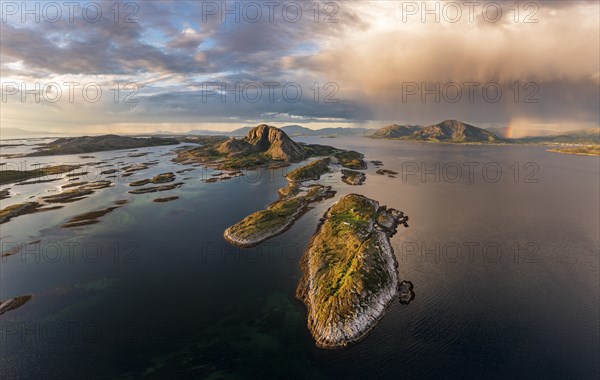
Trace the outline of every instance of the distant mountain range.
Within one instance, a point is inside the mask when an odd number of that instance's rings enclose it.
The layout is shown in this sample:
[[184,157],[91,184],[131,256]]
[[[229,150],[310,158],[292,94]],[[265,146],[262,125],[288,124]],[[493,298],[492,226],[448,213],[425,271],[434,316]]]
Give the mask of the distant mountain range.
[[541,144],[550,143],[600,144],[600,128],[587,129],[583,130],[567,132],[559,135],[545,136],[536,136],[513,139],[501,137],[497,134],[489,130],[481,128],[462,122],[455,120],[447,120],[426,127],[420,126],[404,125],[392,124],[379,129],[370,136],[374,138],[393,139],[399,139],[413,141],[427,141],[457,143],[537,143]]
[[441,142],[464,143],[496,143],[505,142],[507,141],[488,131],[456,120],[446,120],[442,122],[425,127],[415,132],[410,138],[414,140],[435,141]]
[[[363,136],[370,135],[373,131],[372,129],[362,128],[344,128],[342,127],[332,128],[312,129],[298,125],[288,125],[280,128],[282,130],[289,136],[356,136],[354,135]],[[227,133],[228,134],[238,136],[245,136],[253,127],[243,127]]]
[[224,133],[228,135],[239,136],[246,136],[248,133],[253,127],[246,126],[232,131],[230,132],[226,132]]
[[32,131],[26,130],[19,128],[10,127],[0,128],[0,137],[5,138],[3,137],[24,136],[31,136],[35,135],[38,136],[55,135],[59,134],[63,135],[63,133],[57,133],[45,131]]
[[376,131],[372,136],[375,138],[399,138],[405,140],[446,142],[457,143],[495,143],[506,142],[506,140],[497,136],[493,133],[481,128],[455,120],[446,120],[442,122],[424,127],[418,126],[392,124]]
[[284,131],[291,136],[365,136],[373,134],[373,129],[363,128],[346,128],[342,127],[330,128],[324,128],[315,130],[297,125],[290,125],[280,128]]
[[375,131],[371,136],[375,138],[399,138],[409,136],[419,130],[423,128],[422,126],[417,126],[392,124],[387,126],[386,126]]
[[[288,125],[281,128],[288,136],[369,136],[373,138],[388,139],[399,139],[413,141],[425,141],[459,143],[520,143],[543,144],[600,144],[600,128],[595,128],[565,132],[561,134],[544,136],[533,136],[514,139],[502,137],[498,131],[492,128],[484,129],[456,120],[447,120],[428,126],[391,124],[376,130],[365,128],[345,128],[341,127],[333,128],[312,129],[298,125]],[[228,132],[203,129],[191,130],[185,133],[178,133],[159,130],[144,136],[159,135],[168,135],[172,136],[185,135],[213,135],[246,136],[253,127],[246,126]],[[1,128],[0,133],[1,138],[17,136],[43,136],[66,135],[63,133],[58,133],[43,131],[31,131],[19,128]]]

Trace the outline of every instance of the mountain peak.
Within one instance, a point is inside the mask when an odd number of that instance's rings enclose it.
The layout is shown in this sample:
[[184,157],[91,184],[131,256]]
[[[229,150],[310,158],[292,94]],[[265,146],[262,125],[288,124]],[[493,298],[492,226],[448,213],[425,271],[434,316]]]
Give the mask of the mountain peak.
[[417,126],[405,125],[392,124],[384,127],[376,131],[372,136],[380,138],[397,138],[402,137],[409,136],[418,131],[421,127]]
[[271,158],[276,160],[293,161],[300,161],[306,157],[306,153],[303,148],[292,140],[285,132],[278,128],[264,124],[260,124],[249,131],[247,135],[243,139],[231,138],[219,146],[218,151],[222,153],[226,153],[230,155],[244,155],[254,153],[262,153]]
[[415,139],[422,140],[428,140],[452,142],[500,142],[503,140],[491,132],[454,119],[449,119],[436,124],[431,125],[424,128],[414,134]]

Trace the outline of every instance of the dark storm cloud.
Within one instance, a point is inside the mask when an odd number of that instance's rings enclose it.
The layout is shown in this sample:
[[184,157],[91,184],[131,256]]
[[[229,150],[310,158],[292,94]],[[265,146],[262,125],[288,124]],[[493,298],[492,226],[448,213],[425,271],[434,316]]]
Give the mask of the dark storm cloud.
[[[271,21],[262,2],[262,17],[257,22],[222,14],[222,2],[139,1],[133,22],[124,22],[125,13],[122,2],[119,22],[114,21],[109,2],[103,3],[103,18],[92,24],[78,15],[73,22],[63,19],[56,23],[21,23],[19,19],[1,23],[2,77],[27,77],[38,80],[59,75],[87,76],[91,79],[116,76],[138,81],[143,86],[141,103],[127,117],[201,121],[206,117],[252,119],[264,117],[297,117],[312,120],[331,118],[359,121],[378,119],[425,123],[450,117],[481,121],[508,121],[513,117],[598,120],[598,86],[600,82],[598,55],[598,2],[585,1],[571,2],[562,1],[534,2],[539,8],[537,24],[515,23],[511,11],[514,1],[500,1],[504,17],[498,22],[484,21],[480,8],[473,23],[422,22],[403,23],[398,13],[401,2],[336,2],[334,8],[326,10],[321,2],[316,23],[313,2],[300,2],[303,16],[295,23],[283,16],[283,1]],[[506,101],[500,103],[403,102],[401,86],[406,82],[429,83],[470,82],[499,82],[505,87],[514,81],[537,83],[540,102],[533,105]],[[207,82],[224,83],[229,89],[252,82],[298,83],[306,90],[300,102],[198,102],[199,90]],[[313,102],[308,87],[316,81],[320,86],[332,82],[338,86],[337,103]],[[218,5],[216,12],[206,13],[208,3]],[[336,22],[323,22],[327,14]],[[229,9],[236,5],[232,2],[227,2]]]

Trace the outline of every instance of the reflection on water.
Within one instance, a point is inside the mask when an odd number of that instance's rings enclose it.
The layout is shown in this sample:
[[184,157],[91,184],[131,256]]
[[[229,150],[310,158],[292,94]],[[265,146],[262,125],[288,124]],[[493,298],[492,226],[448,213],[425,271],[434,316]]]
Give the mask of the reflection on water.
[[[36,157],[36,161],[61,163],[95,161],[138,163],[158,161],[135,175],[61,209],[16,217],[0,229],[2,252],[13,253],[0,259],[0,301],[31,294],[29,302],[0,316],[1,377],[83,377],[93,370],[105,377],[165,377],[181,375],[200,377],[384,378],[395,377],[530,377],[597,378],[599,361],[599,175],[600,163],[596,157],[569,156],[546,152],[542,146],[464,146],[421,144],[342,137],[334,139],[307,138],[303,140],[362,151],[368,160],[382,160],[382,166],[369,165],[364,186],[345,185],[336,172],[320,180],[338,187],[336,197],[315,205],[285,233],[248,250],[232,247],[221,237],[224,229],[277,199],[277,189],[284,186],[286,169],[250,172],[225,182],[203,183],[212,172],[195,166],[182,186],[159,194],[161,198],[178,196],[177,202],[155,203],[158,194],[129,194],[128,182],[189,168],[171,163],[168,147],[139,149],[145,156],[127,158],[125,152],[101,152],[83,160],[77,156]],[[318,350],[306,327],[306,309],[294,296],[300,276],[299,261],[325,210],[341,197],[355,191],[410,215],[410,229],[400,229],[392,239],[400,278],[405,280],[398,302],[392,302],[381,321],[364,340],[343,350]],[[2,200],[2,207],[34,197],[56,194],[68,179],[53,182],[10,187],[10,198]],[[59,227],[77,214],[103,209],[117,200],[129,201],[91,225],[64,229]],[[376,174],[377,168],[398,172],[392,177]],[[413,282],[420,296],[414,296]]]

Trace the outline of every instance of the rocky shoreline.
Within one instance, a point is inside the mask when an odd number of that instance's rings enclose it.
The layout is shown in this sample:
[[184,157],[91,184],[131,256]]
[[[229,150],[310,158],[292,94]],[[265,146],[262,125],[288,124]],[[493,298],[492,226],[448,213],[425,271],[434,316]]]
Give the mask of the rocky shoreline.
[[310,203],[316,202],[328,198],[333,197],[335,193],[330,186],[312,185],[302,193],[295,197],[287,199],[281,199],[271,204],[267,209],[258,211],[248,216],[241,221],[233,225],[225,230],[223,236],[229,243],[238,247],[247,248],[255,246],[271,238],[284,232],[292,226],[296,220],[308,210]]
[[380,207],[378,202],[358,194],[351,194],[344,197],[326,212],[324,220],[311,240],[302,260],[303,275],[297,290],[297,297],[304,302],[308,310],[308,327],[318,346],[322,348],[340,348],[363,338],[377,323],[382,317],[387,306],[397,296],[398,282],[397,264],[389,238],[396,232],[397,226],[405,220],[403,214],[397,210]]

